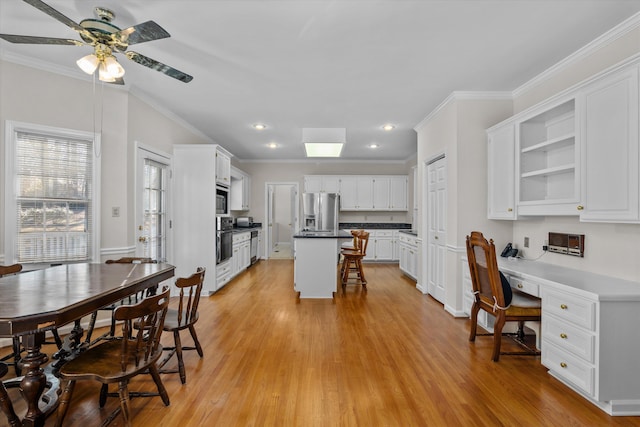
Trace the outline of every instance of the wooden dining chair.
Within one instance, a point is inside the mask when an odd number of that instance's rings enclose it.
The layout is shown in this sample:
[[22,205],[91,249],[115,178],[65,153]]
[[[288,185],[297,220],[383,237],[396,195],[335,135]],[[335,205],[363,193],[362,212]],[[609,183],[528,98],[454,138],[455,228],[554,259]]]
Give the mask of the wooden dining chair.
[[[492,334],[481,334],[485,335],[492,335],[494,342],[492,360],[498,362],[500,354],[523,355],[537,355],[541,353],[534,347],[528,346],[524,340],[524,321],[541,321],[541,299],[513,290],[506,279],[502,280],[498,267],[493,240],[487,241],[481,232],[473,231],[466,239],[467,254],[474,296],[474,300],[471,310],[471,323],[469,341],[474,342],[477,334],[477,317],[480,310],[484,310],[495,317],[494,330]],[[517,352],[501,352],[501,339],[503,335],[512,335],[525,350]],[[506,322],[518,322],[518,331],[514,334],[503,334],[502,330]]]
[[[20,338],[15,335],[12,339],[12,352],[0,358],[0,362],[4,362],[14,367],[15,372],[17,376],[21,376],[22,370],[20,366],[21,355],[24,350],[20,342]],[[23,267],[21,264],[17,263],[10,265],[0,265],[0,277],[21,273]],[[58,348],[61,348],[62,344],[61,339],[56,329],[51,330],[55,343]],[[13,362],[8,360],[13,359]],[[51,344],[48,341],[47,344]]]
[[[10,427],[15,427],[22,426],[21,422],[18,418],[15,412],[11,401],[6,390],[6,389],[1,380],[0,381],[0,409],[5,415],[8,421]],[[6,363],[0,362],[0,379],[5,376],[8,372],[8,366]]]
[[343,259],[340,272],[341,278],[341,282],[343,289],[345,288],[352,272],[356,274],[356,278],[365,290],[367,282],[364,274],[364,270],[362,261],[366,255],[369,237],[369,232],[362,230],[352,234],[354,234],[354,243],[355,249],[341,249],[341,255]]
[[[109,330],[92,341],[92,336],[99,311],[107,311],[112,312],[118,307],[122,305],[130,305],[138,302],[147,294],[151,294],[155,292],[155,288],[149,290],[140,292],[132,295],[118,302],[101,308],[93,313],[90,318],[85,337],[85,344],[92,345],[101,340],[114,336],[116,325],[115,319],[111,315],[111,325]],[[157,261],[147,257],[123,257],[118,259],[105,261],[106,264],[133,264],[156,263]]]
[[[183,351],[190,350],[196,350],[199,356],[203,358],[203,351],[198,339],[195,329],[195,324],[199,319],[198,307],[205,276],[205,268],[199,267],[196,272],[187,278],[178,278],[175,283],[179,290],[178,308],[168,310],[164,325],[164,331],[172,333],[174,340],[175,347],[164,347],[164,350],[169,352],[158,365],[161,373],[179,373],[182,384],[186,384],[186,376],[183,358]],[[194,343],[193,347],[182,346],[180,332],[188,328]],[[178,364],[178,370],[162,370],[166,363],[172,358],[175,353]]]
[[119,383],[118,394],[121,405],[103,422],[104,426],[114,419],[119,413],[123,416],[126,426],[131,426],[129,407],[129,399],[135,394],[128,391],[128,384],[130,379],[142,373],[150,373],[157,388],[157,393],[136,393],[135,396],[160,396],[165,406],[170,404],[169,397],[161,380],[156,363],[162,353],[160,341],[169,302],[169,289],[167,288],[160,294],[148,297],[133,305],[124,305],[116,308],[113,315],[116,320],[122,323],[122,335],[110,340],[106,340],[86,350],[73,359],[62,365],[58,374],[61,381],[61,391],[56,426],[62,426],[66,415],[76,382],[82,380],[95,380],[102,383],[99,401],[100,408],[106,403],[108,384]]

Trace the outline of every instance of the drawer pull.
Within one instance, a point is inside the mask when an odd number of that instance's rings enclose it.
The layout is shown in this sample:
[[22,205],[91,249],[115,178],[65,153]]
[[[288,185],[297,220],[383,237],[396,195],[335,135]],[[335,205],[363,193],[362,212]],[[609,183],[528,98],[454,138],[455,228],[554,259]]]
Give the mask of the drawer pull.
[[560,307],[561,309],[565,310],[569,307],[565,304],[561,304]]
[[567,334],[563,333],[561,333],[560,336],[562,339],[567,339]]
[[512,208],[508,208],[507,210],[508,212],[512,212],[514,210]]
[[518,283],[517,286],[520,290],[521,289],[523,288],[523,285],[520,283]]
[[562,368],[567,368],[567,364],[565,362],[561,362],[560,365]]

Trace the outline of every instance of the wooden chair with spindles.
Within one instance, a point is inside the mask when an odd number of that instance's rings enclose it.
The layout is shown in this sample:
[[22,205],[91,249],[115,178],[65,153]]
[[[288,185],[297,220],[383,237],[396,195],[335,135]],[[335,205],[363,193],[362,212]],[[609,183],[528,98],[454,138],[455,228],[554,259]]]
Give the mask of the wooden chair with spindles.
[[[93,345],[100,340],[107,339],[114,336],[116,325],[113,316],[111,318],[111,325],[109,330],[92,341],[92,337],[99,310],[113,312],[118,306],[133,304],[140,301],[145,296],[145,291],[130,296],[118,302],[101,308],[92,314],[90,318],[86,333],[85,342],[87,344]],[[147,257],[123,257],[118,259],[105,261],[106,264],[135,264],[156,263],[157,261]],[[155,292],[155,289],[146,292],[148,294]]]
[[345,288],[348,283],[352,273],[355,273],[355,278],[362,286],[366,291],[366,286],[367,282],[364,273],[363,260],[366,255],[369,237],[369,232],[362,230],[353,233],[355,249],[342,249],[341,254],[343,261],[341,267],[341,282],[343,289]]
[[[199,356],[203,358],[203,351],[198,339],[195,329],[195,324],[199,319],[198,307],[204,281],[205,273],[205,268],[199,267],[195,273],[186,278],[178,278],[175,283],[176,287],[179,288],[178,306],[177,309],[169,309],[164,324],[164,331],[173,333],[175,347],[165,347],[164,349],[169,352],[158,365],[161,373],[179,373],[182,384],[186,384],[186,376],[185,367],[183,359],[183,351],[188,350],[196,350]],[[195,346],[183,346],[181,342],[180,331],[188,329]],[[177,370],[162,370],[166,363],[172,358],[175,353],[178,364]]]
[[[102,383],[99,399],[99,407],[104,407],[108,394],[108,384],[117,383],[120,406],[104,421],[103,426],[113,420],[118,414],[122,414],[126,426],[131,426],[129,406],[130,398],[135,396],[142,397],[160,396],[165,406],[169,406],[170,402],[169,397],[160,377],[156,363],[163,351],[160,339],[169,302],[169,288],[159,294],[148,297],[133,305],[124,305],[116,308],[112,316],[122,325],[122,334],[111,340],[102,341],[61,366],[58,375],[61,380],[61,391],[56,426],[62,426],[72,397],[76,382],[82,380],[94,380]],[[150,373],[157,389],[157,393],[129,392],[128,385],[131,378],[146,373]]]
[[[466,239],[467,254],[474,296],[474,300],[471,310],[471,324],[469,341],[474,342],[477,334],[477,318],[479,310],[483,310],[495,316],[494,330],[492,334],[482,334],[493,336],[493,347],[492,360],[497,362],[501,354],[522,355],[539,355],[540,353],[537,349],[526,344],[524,338],[524,321],[541,321],[541,300],[530,295],[512,290],[507,280],[502,278],[498,268],[495,249],[493,240],[487,241],[481,232],[474,231]],[[524,347],[523,351],[509,352],[501,352],[501,337],[505,335],[502,331],[506,322],[518,322],[518,331],[514,334],[508,334],[514,337],[518,343]]]

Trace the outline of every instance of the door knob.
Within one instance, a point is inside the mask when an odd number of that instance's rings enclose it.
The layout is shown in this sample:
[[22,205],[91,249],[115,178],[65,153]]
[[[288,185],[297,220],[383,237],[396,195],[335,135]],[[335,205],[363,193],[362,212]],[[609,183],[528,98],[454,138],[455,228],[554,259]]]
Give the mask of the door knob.
[[138,239],[138,241],[143,243],[147,242],[147,237],[143,236],[140,236]]

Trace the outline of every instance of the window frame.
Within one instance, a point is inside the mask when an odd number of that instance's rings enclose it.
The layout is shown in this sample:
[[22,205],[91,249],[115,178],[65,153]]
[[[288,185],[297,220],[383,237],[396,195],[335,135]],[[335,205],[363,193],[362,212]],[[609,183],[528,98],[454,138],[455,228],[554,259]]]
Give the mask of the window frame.
[[[99,154],[95,148],[101,146],[100,135],[96,133],[64,128],[6,120],[5,125],[5,164],[4,179],[5,183],[4,200],[4,264],[18,263],[16,249],[17,229],[16,225],[17,217],[17,182],[15,174],[16,170],[16,145],[18,132],[37,133],[62,138],[93,140],[92,159],[92,167],[93,193],[91,199],[92,208],[90,220],[92,224],[89,260],[80,262],[89,262],[96,263],[100,262],[101,194],[101,163]],[[40,263],[27,263],[30,267],[35,268],[51,265],[51,262],[44,261]],[[62,264],[79,262],[71,260]]]

